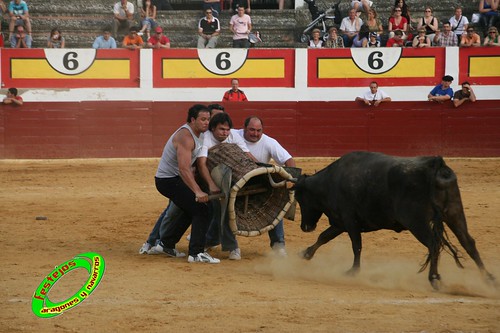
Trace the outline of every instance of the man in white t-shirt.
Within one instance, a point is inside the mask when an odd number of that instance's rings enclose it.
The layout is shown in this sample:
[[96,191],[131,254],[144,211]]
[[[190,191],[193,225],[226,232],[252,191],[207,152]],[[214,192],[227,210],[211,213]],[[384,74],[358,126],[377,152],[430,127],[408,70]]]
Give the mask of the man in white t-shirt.
[[344,41],[344,47],[351,47],[353,39],[357,35],[360,30],[361,26],[363,25],[363,21],[356,15],[357,11],[353,8],[351,8],[347,17],[343,18],[341,22],[340,30]]
[[[255,116],[251,116],[245,120],[243,129],[236,130],[237,132],[244,140],[252,156],[260,162],[265,163],[269,163],[273,159],[278,165],[290,167],[295,167],[295,162],[292,157],[275,139],[270,137],[263,133],[263,123],[261,119]],[[283,220],[281,220],[276,226],[276,227],[268,232],[271,246],[280,255],[286,256]]]
[[366,105],[370,105],[377,106],[381,103],[384,102],[390,102],[391,100],[390,96],[382,90],[378,89],[378,85],[377,82],[373,81],[370,84],[370,90],[365,92],[365,93],[360,96],[356,97],[355,101],[359,101],[365,103]]
[[461,38],[461,37],[466,31],[469,24],[467,17],[463,16],[462,13],[462,9],[460,6],[455,8],[455,15],[450,18],[449,22],[451,26],[451,30],[457,35],[458,42],[460,42]]
[[133,16],[134,14],[134,5],[130,2],[126,0],[121,0],[114,4],[113,11],[114,18],[113,21],[113,36],[116,40],[118,37],[118,30],[121,28],[126,29],[127,34],[129,30],[134,24]]

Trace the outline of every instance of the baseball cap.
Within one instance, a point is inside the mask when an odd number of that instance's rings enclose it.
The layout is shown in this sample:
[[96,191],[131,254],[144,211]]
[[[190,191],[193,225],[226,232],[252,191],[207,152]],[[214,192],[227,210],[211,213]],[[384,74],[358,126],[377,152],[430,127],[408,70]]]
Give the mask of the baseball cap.
[[370,38],[371,36],[376,37],[377,37],[377,33],[375,32],[371,32],[370,34]]
[[160,33],[164,32],[163,31],[161,27],[157,27],[155,30],[155,32]]
[[449,75],[445,75],[442,79],[442,80],[447,82],[451,82],[453,81],[453,77]]

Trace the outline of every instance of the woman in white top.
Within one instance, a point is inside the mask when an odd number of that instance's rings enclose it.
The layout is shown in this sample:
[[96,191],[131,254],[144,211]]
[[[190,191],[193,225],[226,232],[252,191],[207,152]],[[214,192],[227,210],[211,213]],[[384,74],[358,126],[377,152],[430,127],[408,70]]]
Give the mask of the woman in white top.
[[309,42],[308,48],[323,48],[323,40],[322,40],[320,35],[321,33],[319,29],[314,29],[312,32],[312,38]]

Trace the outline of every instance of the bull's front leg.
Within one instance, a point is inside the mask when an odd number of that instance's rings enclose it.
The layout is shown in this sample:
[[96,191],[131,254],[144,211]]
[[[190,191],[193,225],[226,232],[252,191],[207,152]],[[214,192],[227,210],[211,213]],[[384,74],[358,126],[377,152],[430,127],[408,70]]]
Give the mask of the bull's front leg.
[[331,226],[329,228],[324,231],[319,235],[317,240],[316,243],[309,247],[301,253],[304,259],[311,260],[318,248],[327,243],[345,231],[333,226]]
[[362,243],[361,232],[357,231],[353,231],[348,233],[351,240],[353,253],[354,254],[354,258],[352,267],[345,273],[349,275],[354,275],[359,272],[360,268],[360,262],[362,247]]

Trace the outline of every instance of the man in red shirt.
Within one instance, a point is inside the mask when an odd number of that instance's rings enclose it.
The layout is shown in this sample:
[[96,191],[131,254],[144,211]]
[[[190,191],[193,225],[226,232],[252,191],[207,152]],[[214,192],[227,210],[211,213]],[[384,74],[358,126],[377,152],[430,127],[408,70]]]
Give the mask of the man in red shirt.
[[223,101],[248,101],[247,97],[243,91],[239,89],[239,80],[237,79],[232,79],[231,84],[232,85],[232,89],[231,89],[226,92],[225,93],[223,97]]
[[404,45],[403,34],[401,30],[395,30],[394,33],[394,37],[390,38],[387,42],[386,46],[389,47],[404,47]]
[[148,48],[152,48],[156,49],[163,48],[170,48],[170,42],[169,38],[164,35],[163,36],[163,31],[161,27],[158,26],[155,30],[155,34],[148,39],[147,46]]
[[6,96],[3,100],[3,102],[4,104],[23,105],[23,99],[22,97],[17,95],[19,93],[18,92],[17,88],[9,88]]

